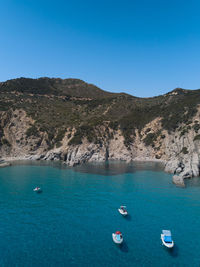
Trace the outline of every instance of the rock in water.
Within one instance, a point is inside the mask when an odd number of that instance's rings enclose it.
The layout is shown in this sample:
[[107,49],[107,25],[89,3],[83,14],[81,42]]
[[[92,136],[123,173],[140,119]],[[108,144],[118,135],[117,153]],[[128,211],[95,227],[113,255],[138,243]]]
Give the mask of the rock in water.
[[177,185],[177,186],[184,187],[185,187],[184,178],[180,175],[174,175],[173,178],[173,183]]

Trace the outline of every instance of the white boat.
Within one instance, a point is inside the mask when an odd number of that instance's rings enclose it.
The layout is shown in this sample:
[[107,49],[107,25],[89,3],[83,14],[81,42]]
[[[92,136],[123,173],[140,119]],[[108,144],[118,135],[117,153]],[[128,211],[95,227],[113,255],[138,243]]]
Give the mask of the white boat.
[[118,210],[121,215],[126,216],[128,215],[128,213],[126,209],[126,206],[120,206],[120,208]]
[[123,241],[122,233],[119,231],[114,232],[116,233],[112,233],[112,237],[114,242],[117,244],[121,244]]
[[33,191],[38,193],[42,192],[42,189],[39,187],[37,187],[33,189]]
[[163,245],[164,245],[168,248],[173,248],[174,246],[174,241],[172,240],[171,231],[167,230],[162,230],[161,238]]

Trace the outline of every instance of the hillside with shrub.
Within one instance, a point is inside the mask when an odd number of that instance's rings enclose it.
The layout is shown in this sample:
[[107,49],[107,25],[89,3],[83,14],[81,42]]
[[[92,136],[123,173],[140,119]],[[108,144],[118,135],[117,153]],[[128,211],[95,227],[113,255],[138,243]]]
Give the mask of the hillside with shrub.
[[[59,145],[67,129],[76,129],[75,133],[73,137],[70,141],[71,145],[82,143],[83,136],[87,138],[89,142],[101,142],[101,134],[98,132],[99,126],[104,125],[106,130],[108,127],[115,130],[120,129],[125,139],[125,143],[127,147],[134,141],[135,132],[136,128],[140,131],[145,125],[157,117],[161,117],[162,127],[169,132],[174,131],[184,122],[186,128],[180,129],[180,133],[184,134],[191,126],[198,131],[200,127],[199,121],[195,125],[191,125],[191,118],[196,114],[197,106],[200,102],[200,90],[186,90],[178,88],[164,95],[148,98],[139,98],[123,93],[111,93],[104,91],[93,85],[89,84],[77,79],[67,79],[41,78],[37,79],[19,78],[0,83],[0,111],[8,111],[18,109],[23,109],[34,120],[34,124],[27,130],[27,138],[31,136],[36,136],[42,132],[47,134],[50,146]],[[152,133],[144,140],[148,146],[155,137]]]

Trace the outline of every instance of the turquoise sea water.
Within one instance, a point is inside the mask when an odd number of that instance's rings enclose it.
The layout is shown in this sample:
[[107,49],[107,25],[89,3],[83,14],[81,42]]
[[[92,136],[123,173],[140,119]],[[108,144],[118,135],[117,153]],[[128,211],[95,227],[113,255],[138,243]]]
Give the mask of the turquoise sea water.
[[[200,266],[200,188],[199,177],[187,182],[187,187],[183,189],[175,187],[171,181],[171,175],[162,172],[157,165],[153,167],[149,164],[125,165],[127,164],[114,164],[88,165],[70,169],[50,166],[20,165],[0,169],[0,266],[190,266]],[[161,245],[160,234],[162,229],[171,229],[176,246],[170,251]],[[118,247],[113,243],[111,233],[119,229],[124,235],[124,243],[122,247]],[[127,219],[122,217],[116,209],[122,204],[127,205],[130,215]],[[31,190],[37,186],[41,186],[44,191],[40,194],[36,194]]]

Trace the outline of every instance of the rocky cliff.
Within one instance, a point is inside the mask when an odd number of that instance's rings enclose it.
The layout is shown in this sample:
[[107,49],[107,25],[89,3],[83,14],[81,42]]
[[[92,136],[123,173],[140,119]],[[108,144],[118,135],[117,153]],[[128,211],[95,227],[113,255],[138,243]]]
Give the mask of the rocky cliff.
[[91,161],[122,160],[128,161],[135,160],[156,160],[164,162],[166,171],[174,174],[173,182],[184,187],[184,179],[199,175],[200,157],[200,90],[190,90],[176,89],[165,95],[152,98],[138,98],[124,94],[115,94],[106,92],[94,86],[75,79],[51,79],[47,78],[33,79],[21,78],[0,83],[0,153],[2,158],[9,159],[26,159],[61,160],[68,165],[72,166],[78,164]]

